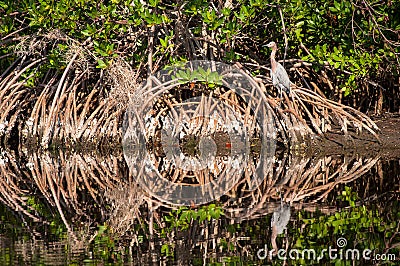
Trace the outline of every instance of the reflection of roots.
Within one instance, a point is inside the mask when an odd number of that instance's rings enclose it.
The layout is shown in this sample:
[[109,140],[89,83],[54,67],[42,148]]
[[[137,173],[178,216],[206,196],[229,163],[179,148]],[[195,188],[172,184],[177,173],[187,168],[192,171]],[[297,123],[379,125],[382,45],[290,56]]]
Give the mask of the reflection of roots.
[[[89,155],[66,154],[62,153],[55,155],[47,153],[41,154],[23,155],[26,166],[22,166],[16,155],[11,153],[1,153],[0,174],[5,178],[0,184],[0,200],[12,209],[18,211],[21,217],[45,223],[51,222],[34,209],[29,201],[33,194],[38,196],[54,212],[58,213],[71,235],[76,234],[71,228],[79,228],[75,222],[88,222],[94,225],[106,223],[117,233],[123,235],[130,229],[133,223],[147,219],[146,213],[140,212],[140,207],[144,210],[150,206],[165,206],[169,211],[170,205],[155,198],[139,189],[137,185],[130,180],[119,177],[125,176],[126,170],[114,156],[106,158]],[[268,171],[266,179],[254,190],[248,190],[250,180],[246,178],[237,184],[227,195],[220,199],[225,214],[228,218],[239,221],[253,219],[273,212],[280,204],[279,190],[285,200],[291,202],[292,208],[310,211],[319,210],[325,213],[331,213],[337,210],[337,203],[331,195],[342,190],[339,186],[355,180],[366,173],[375,165],[379,158],[366,159],[354,157],[328,156],[321,158],[313,158],[283,157],[282,161],[276,160],[273,167]],[[379,170],[383,167],[378,162],[377,176],[371,176],[363,180],[362,185],[373,190],[363,192],[364,198],[379,199],[381,191],[376,189],[376,185],[384,178]],[[204,175],[198,172],[199,183],[205,183],[209,180],[200,180]],[[164,208],[158,208],[154,214],[159,214],[163,212]],[[91,238],[88,233],[84,237]],[[158,226],[163,226],[160,222]]]
[[187,156],[195,156],[200,154],[198,147],[199,143],[199,137],[195,135],[186,135],[181,141],[181,149],[184,155]]
[[[176,162],[168,160],[163,149],[163,143],[156,141],[147,146],[153,160],[155,166],[163,177],[175,182],[181,182],[189,184],[204,184],[205,180],[215,180],[217,177],[222,178],[224,177],[220,176],[228,166],[227,163],[232,154],[232,147],[238,149],[242,148],[245,153],[245,147],[241,147],[242,143],[235,139],[230,137],[226,132],[218,131],[207,137],[215,144],[216,151],[213,157],[207,154],[203,155],[199,145],[201,145],[199,136],[195,135],[185,135],[178,145],[188,162],[192,157],[199,161],[203,158],[205,163],[207,163],[207,169],[187,170],[187,168],[177,167]],[[259,158],[257,156],[260,150],[260,143],[259,139],[252,139],[250,150],[251,157]],[[210,151],[205,149],[204,153]],[[257,163],[258,159],[254,161]]]
[[[183,109],[177,99],[170,99],[168,95],[159,98],[155,105],[150,107],[148,113],[157,113],[157,116],[145,115],[147,123],[144,131],[148,140],[147,147],[154,165],[162,177],[174,182],[180,182],[192,184],[204,184],[217,177],[223,179],[225,174],[228,169],[232,150],[246,152],[246,148],[241,137],[241,130],[235,116],[239,116],[243,121],[247,121],[246,129],[255,134],[259,131],[254,124],[249,123],[255,120],[249,109],[241,102],[237,96],[230,94],[227,101],[221,97],[226,94],[226,89],[221,87],[212,95],[203,95],[197,98],[192,98],[199,101],[181,104],[188,107]],[[200,148],[202,139],[208,139],[215,147],[215,153],[207,154],[211,147],[207,147],[203,152]],[[180,87],[180,97],[196,95],[190,88]],[[222,103],[229,104],[231,108],[222,108],[213,103],[219,94]],[[167,154],[168,147],[177,150],[182,155]],[[254,138],[252,149],[259,151],[258,138]],[[202,161],[202,167],[197,168],[194,164],[190,165],[192,160]],[[181,126],[178,133],[176,128],[170,129],[171,122]],[[172,132],[162,137],[162,130],[168,130]],[[163,116],[161,110],[169,110]],[[235,134],[227,132],[236,130]],[[197,105],[197,109],[190,108]],[[169,113],[172,117],[165,117]],[[136,128],[135,123],[131,128]],[[237,164],[236,160],[232,162]]]
[[107,200],[111,206],[111,210],[108,214],[109,217],[108,224],[118,235],[122,235],[132,228],[131,226],[140,218],[140,206],[144,203],[144,198],[143,193],[136,183],[132,185],[127,185],[121,188],[117,188],[111,189],[106,191],[105,196]]
[[[0,185],[1,194],[0,199],[14,210],[24,212],[26,217],[49,224],[53,220],[46,220],[50,217],[43,216],[41,204],[50,208],[52,212],[56,212],[62,221],[73,240],[78,240],[78,234],[72,229],[80,226],[86,222],[96,220],[100,213],[103,213],[106,209],[102,202],[104,190],[113,190],[121,181],[118,176],[122,175],[121,163],[114,155],[105,160],[96,155],[66,154],[60,150],[60,154],[40,153],[12,155],[6,153],[7,161],[14,162],[21,158],[18,164],[0,164],[0,176],[8,177],[8,181]],[[87,234],[83,237],[91,238]],[[74,220],[79,222],[73,225]],[[102,205],[100,209],[95,207]]]
[[[229,180],[233,175],[235,180],[246,179],[251,179],[259,161],[258,155],[262,152],[261,143],[272,143],[267,151],[274,150],[275,146],[275,135],[274,118],[270,115],[271,109],[260,87],[250,81],[239,69],[223,64],[204,61],[188,62],[188,69],[206,69],[215,67],[224,78],[221,84],[217,85],[211,90],[203,83],[180,84],[173,76],[182,73],[178,68],[171,71],[160,71],[150,78],[137,92],[145,99],[143,104],[138,106],[133,105],[127,110],[124,120],[124,133],[129,135],[131,131],[141,130],[144,135],[149,154],[149,162],[140,170],[140,159],[125,151],[124,153],[133,176],[143,172],[153,175],[154,171],[149,168],[155,168],[156,175],[149,178],[149,186],[158,191],[163,191],[164,183],[157,183],[157,178],[166,179],[174,183],[184,183],[190,185],[202,185],[214,182],[220,184],[218,180]],[[224,183],[230,187],[216,189],[225,192],[236,184],[230,182]],[[174,194],[175,190],[171,192],[167,189],[164,194],[166,198]],[[211,201],[221,196],[219,191]],[[251,161],[251,165],[245,166],[246,161]],[[201,149],[202,143],[205,148]]]
[[[226,214],[237,220],[249,219],[253,219],[274,211],[279,204],[271,204],[271,200],[279,202],[279,196],[276,190],[280,191],[286,201],[290,202],[296,208],[310,210],[315,210],[316,203],[326,201],[333,190],[340,184],[345,184],[353,181],[369,171],[378,161],[379,157],[365,159],[353,157],[327,156],[319,159],[290,157],[285,158],[284,161],[276,162],[276,168],[268,174],[269,178],[255,191],[247,191],[242,186],[240,190],[234,189],[231,193],[241,200],[240,205],[235,201],[225,203]],[[245,206],[254,206],[251,208],[245,208]]]

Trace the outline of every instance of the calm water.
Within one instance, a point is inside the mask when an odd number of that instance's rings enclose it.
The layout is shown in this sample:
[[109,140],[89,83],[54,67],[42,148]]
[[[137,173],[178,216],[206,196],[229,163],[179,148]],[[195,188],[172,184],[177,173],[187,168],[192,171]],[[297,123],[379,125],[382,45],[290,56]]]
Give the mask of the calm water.
[[[207,207],[194,205],[187,208],[172,207],[157,196],[152,196],[132,177],[122,154],[103,156],[95,153],[83,154],[59,151],[55,153],[37,153],[0,150],[1,197],[0,265],[141,265],[162,263],[177,265],[261,265],[324,265],[375,264],[379,263],[397,265],[400,258],[400,205],[400,160],[383,160],[378,157],[370,158],[348,155],[337,155],[314,158],[291,157],[283,153],[271,158],[270,167],[264,180],[254,189],[243,180],[234,186],[214,204]],[[286,204],[290,205],[287,222],[281,211]],[[274,248],[280,251],[276,255],[269,252]],[[271,228],[271,220],[273,216],[275,229]]]

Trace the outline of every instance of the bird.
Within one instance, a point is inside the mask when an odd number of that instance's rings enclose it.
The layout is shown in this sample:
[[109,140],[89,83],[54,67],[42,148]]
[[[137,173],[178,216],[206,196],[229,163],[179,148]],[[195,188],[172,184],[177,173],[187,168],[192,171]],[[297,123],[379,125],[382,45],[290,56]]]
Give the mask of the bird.
[[286,203],[284,203],[282,198],[281,197],[281,202],[279,207],[274,211],[271,221],[272,234],[271,235],[271,241],[273,249],[273,252],[275,255],[278,250],[276,239],[279,234],[283,233],[290,219],[291,214],[290,213],[290,205]]
[[273,86],[277,88],[279,88],[278,89],[280,93],[280,97],[282,98],[282,91],[283,91],[288,94],[290,93],[290,83],[291,83],[288,75],[285,69],[280,63],[276,61],[275,56],[275,55],[277,51],[277,45],[276,43],[272,41],[266,45],[267,47],[272,48],[271,57],[270,55],[271,64],[271,68],[270,73],[272,80]]
[[271,221],[271,226],[273,230],[273,232],[274,230],[278,236],[280,234],[285,230],[290,218],[290,205],[286,203],[284,203],[281,199],[281,203],[280,205],[274,212]]

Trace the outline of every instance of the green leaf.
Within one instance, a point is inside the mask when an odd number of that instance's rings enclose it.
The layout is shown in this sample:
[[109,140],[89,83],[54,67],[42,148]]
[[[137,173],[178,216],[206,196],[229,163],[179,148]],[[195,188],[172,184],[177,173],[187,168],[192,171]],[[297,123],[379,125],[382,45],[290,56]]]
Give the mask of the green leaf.
[[159,39],[162,46],[165,48],[167,47],[168,41],[163,39]]
[[97,62],[98,66],[97,64],[96,68],[100,68],[103,69],[107,68],[107,64],[101,59],[98,59]]

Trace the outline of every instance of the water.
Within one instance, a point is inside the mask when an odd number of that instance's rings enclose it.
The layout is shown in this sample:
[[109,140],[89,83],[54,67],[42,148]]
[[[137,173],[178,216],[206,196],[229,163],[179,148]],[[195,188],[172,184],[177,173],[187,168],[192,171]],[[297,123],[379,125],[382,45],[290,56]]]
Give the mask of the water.
[[[243,182],[234,187],[210,207],[192,206],[187,208],[171,207],[161,200],[150,196],[129,173],[124,157],[120,151],[105,156],[97,153],[76,153],[64,151],[38,153],[26,150],[20,151],[2,150],[0,158],[0,210],[1,214],[0,233],[0,265],[7,265],[140,265],[165,263],[174,265],[235,264],[259,265],[264,264],[281,265],[285,263],[284,259],[269,253],[273,247],[286,254],[286,263],[295,265],[304,264],[325,265],[369,264],[379,263],[376,255],[386,256],[386,263],[395,265],[399,262],[400,238],[399,232],[400,208],[400,160],[385,160],[378,156],[369,158],[352,155],[335,155],[316,158],[295,157],[283,154],[274,158],[267,175],[262,183],[254,190],[249,190],[250,185]],[[281,199],[291,205],[290,220],[282,234],[274,235],[271,226],[272,213],[281,205]],[[312,254],[307,257],[305,251],[323,255],[320,260]],[[371,250],[370,257],[362,258],[362,252]],[[360,258],[349,258],[357,252]]]

